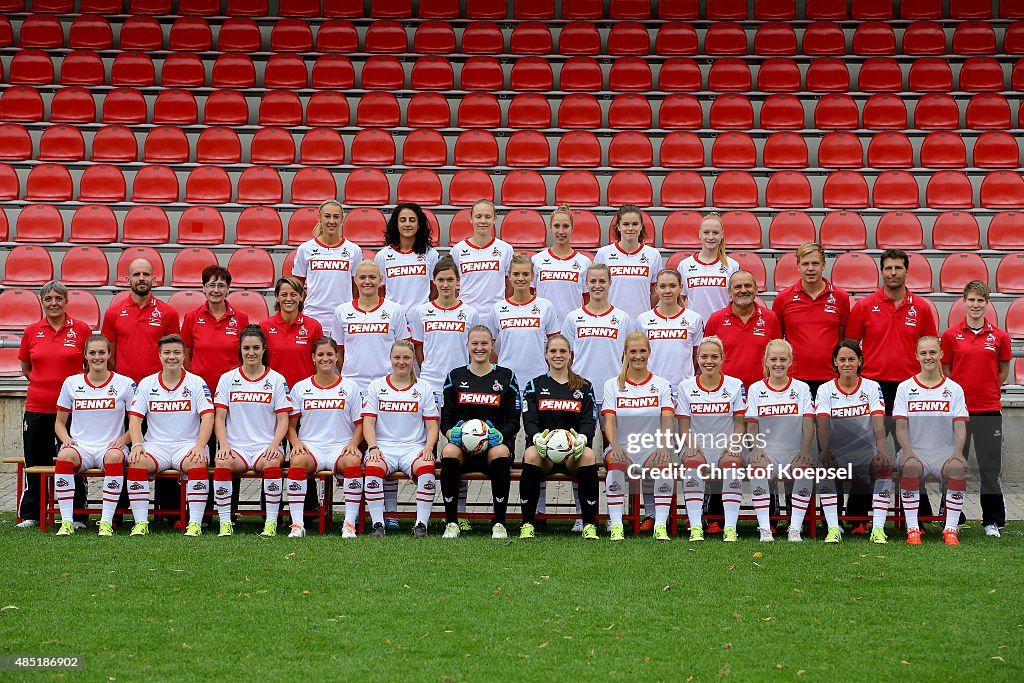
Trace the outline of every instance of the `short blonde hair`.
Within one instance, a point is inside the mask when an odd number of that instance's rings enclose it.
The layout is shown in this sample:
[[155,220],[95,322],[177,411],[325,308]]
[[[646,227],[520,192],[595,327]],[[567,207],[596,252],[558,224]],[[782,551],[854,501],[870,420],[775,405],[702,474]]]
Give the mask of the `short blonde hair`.
[[810,254],[817,252],[821,257],[823,265],[826,261],[825,252],[821,244],[814,242],[807,242],[800,245],[796,251],[796,255],[797,263]]
[[793,349],[791,344],[787,341],[783,339],[774,339],[769,341],[765,348],[762,363],[763,372],[766,377],[769,375],[768,359],[773,347],[782,347],[789,355],[791,362],[793,358]]

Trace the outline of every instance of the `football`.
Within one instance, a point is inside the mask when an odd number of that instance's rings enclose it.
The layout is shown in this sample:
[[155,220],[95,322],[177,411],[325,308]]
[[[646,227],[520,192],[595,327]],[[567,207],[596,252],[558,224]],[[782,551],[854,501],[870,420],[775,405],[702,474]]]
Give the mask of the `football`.
[[465,422],[462,426],[462,441],[465,452],[469,454],[478,454],[486,452],[489,446],[488,437],[488,426],[483,420],[473,419]]
[[555,463],[561,463],[571,456],[573,452],[573,440],[572,435],[566,430],[562,429],[552,430],[547,441],[547,458]]

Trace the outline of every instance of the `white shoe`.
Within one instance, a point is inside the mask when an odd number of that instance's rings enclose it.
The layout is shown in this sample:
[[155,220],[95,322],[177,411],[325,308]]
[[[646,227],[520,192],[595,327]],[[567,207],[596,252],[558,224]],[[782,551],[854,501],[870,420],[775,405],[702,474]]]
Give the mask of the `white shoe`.
[[997,525],[993,524],[990,524],[983,527],[986,536],[994,537],[998,538],[1002,536]]
[[73,526],[75,530],[83,530],[87,528],[87,526],[85,523],[78,521],[74,521]]
[[577,519],[574,524],[572,528],[572,533],[577,534],[582,533],[583,527],[583,519]]
[[305,537],[306,534],[304,526],[292,524],[290,528],[289,538],[300,538]]
[[343,525],[342,532],[342,539],[351,539],[357,537],[356,527],[350,522],[346,521]]
[[25,529],[34,528],[39,526],[38,520],[26,519],[16,525],[17,528]]
[[801,531],[799,527],[795,527],[791,526],[788,530],[787,539],[790,542],[802,542]]
[[507,539],[508,535],[504,525],[500,523],[495,523],[492,528],[492,539]]
[[448,523],[442,536],[442,538],[449,539],[453,539],[459,537],[461,531],[457,523]]
[[774,537],[770,528],[769,529],[759,528],[759,538],[760,542],[774,542]]

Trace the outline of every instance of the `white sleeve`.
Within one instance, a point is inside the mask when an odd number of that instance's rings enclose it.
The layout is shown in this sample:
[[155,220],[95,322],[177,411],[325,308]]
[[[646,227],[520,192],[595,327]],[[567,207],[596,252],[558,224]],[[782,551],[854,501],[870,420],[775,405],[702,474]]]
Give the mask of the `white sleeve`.
[[421,412],[424,419],[439,420],[440,416],[437,406],[436,400],[434,400],[432,387],[425,383],[420,382],[420,389],[423,396],[420,403],[421,407]]
[[422,343],[424,340],[424,336],[420,307],[416,306],[410,309],[407,321],[408,331],[411,339],[415,342]]
[[[908,406],[907,385],[905,381],[898,386],[894,401],[893,412],[893,418],[897,417],[908,418],[908,414],[909,410]],[[873,404],[871,408],[873,411]]]
[[467,328],[466,329],[467,331],[478,324],[485,324],[480,321],[478,312],[473,307],[467,306],[465,312]]
[[746,405],[746,413],[745,420],[748,422],[758,422],[758,410],[759,402],[758,393],[756,390],[760,384],[760,381],[751,386],[751,390],[748,395],[748,399]]
[[674,401],[673,401],[670,382],[666,381],[660,388],[659,395],[659,408],[663,411],[667,409],[674,413],[675,409]]
[[616,414],[618,386],[617,383],[617,377],[612,377],[605,381],[603,392],[603,401],[601,405],[601,414],[611,413]]
[[130,413],[144,418],[148,413],[148,400],[145,392],[147,388],[145,379],[137,386],[129,407]]
[[378,412],[378,384],[376,380],[371,382],[367,390],[366,396],[363,400],[361,414],[363,417],[368,416],[372,416],[376,417]]
[[345,331],[347,328],[339,314],[340,305],[335,310],[332,316],[332,328],[331,335],[340,347],[344,347],[345,343]]
[[801,391],[798,394],[800,416],[812,416],[815,414],[815,410],[810,393],[809,388],[806,384],[801,387]]
[[308,271],[308,259],[306,253],[305,245],[303,244],[298,247],[296,251],[296,257],[293,264],[292,270],[293,274],[301,278],[306,278]]
[[428,280],[432,280],[434,268],[439,260],[439,255],[436,249],[430,248],[426,253],[426,258],[427,274]]
[[382,249],[374,255],[374,261],[377,265],[381,275],[381,281],[384,286],[387,287],[387,277],[383,254],[384,250]]
[[650,250],[652,259],[652,267],[649,271],[649,280],[651,285],[656,284],[658,271],[659,273],[663,267],[663,259],[660,253],[652,247]]
[[559,332],[559,322],[556,317],[556,313],[553,305],[549,300],[542,313],[542,325],[545,335],[549,337]]
[[885,410],[884,399],[880,385],[876,385],[877,390],[874,397],[869,396],[869,405],[871,414],[879,413],[884,414]]
[[393,322],[394,330],[395,328],[394,337],[396,340],[403,339],[410,339],[410,334],[408,324],[404,310],[399,306]]
[[229,393],[229,381],[227,378],[229,373],[223,373],[218,381],[216,390],[214,394],[214,405],[226,408],[228,407]]
[[704,335],[704,321],[702,316],[693,310],[693,313],[695,318],[693,322],[690,326],[691,337],[694,348],[695,347],[699,346],[703,339]]
[[206,384],[201,378],[196,375],[195,387],[195,391],[199,396],[196,400],[196,413],[201,416],[206,413],[214,411],[214,405],[211,399],[210,391]]
[[680,382],[677,388],[676,407],[676,417],[691,417],[691,412],[689,400],[687,393],[685,390],[685,382]]
[[127,378],[125,381],[119,395],[118,399],[124,407],[126,411],[130,408],[137,386],[135,382]]
[[62,384],[56,404],[57,408],[66,412],[72,412],[74,404],[73,398],[71,395],[71,380],[77,375],[72,375],[65,379]]
[[275,384],[273,398],[275,413],[281,413],[283,412],[292,413],[293,405],[286,382],[282,376]]
[[570,341],[570,346],[576,342],[576,334],[575,325],[572,319],[573,311],[569,311],[564,318],[561,325],[561,333]]
[[482,320],[482,324],[489,328],[495,341],[495,351],[497,351],[497,347],[499,340],[497,315],[495,313],[495,307],[499,304],[496,303],[487,311]]
[[733,415],[745,413],[747,408],[745,397],[745,388],[742,382],[738,382],[738,389],[732,398],[732,409]]
[[363,404],[359,397],[358,387],[355,393],[347,397],[346,404],[348,416],[353,425],[361,423],[363,418],[362,413]]
[[951,412],[954,420],[963,419],[968,419],[969,415],[966,404],[964,391],[961,386],[957,384],[952,396],[951,407]]
[[831,382],[825,382],[818,387],[815,403],[815,414],[821,416],[831,416]]

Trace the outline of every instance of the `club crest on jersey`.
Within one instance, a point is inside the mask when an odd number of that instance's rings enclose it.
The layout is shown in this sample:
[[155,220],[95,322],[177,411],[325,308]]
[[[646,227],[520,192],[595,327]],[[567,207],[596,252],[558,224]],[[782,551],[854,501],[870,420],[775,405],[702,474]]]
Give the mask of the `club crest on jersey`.
[[501,392],[502,390],[502,386],[498,380],[495,380],[493,386],[492,384],[492,389],[496,392]]
[[187,398],[191,396],[191,392],[189,388],[185,387],[182,391],[182,396]]
[[789,398],[792,400],[796,400],[798,397],[798,395],[795,389],[791,389],[789,394]]
[[583,397],[583,393],[582,391],[577,389],[572,394],[574,399],[581,400]]

